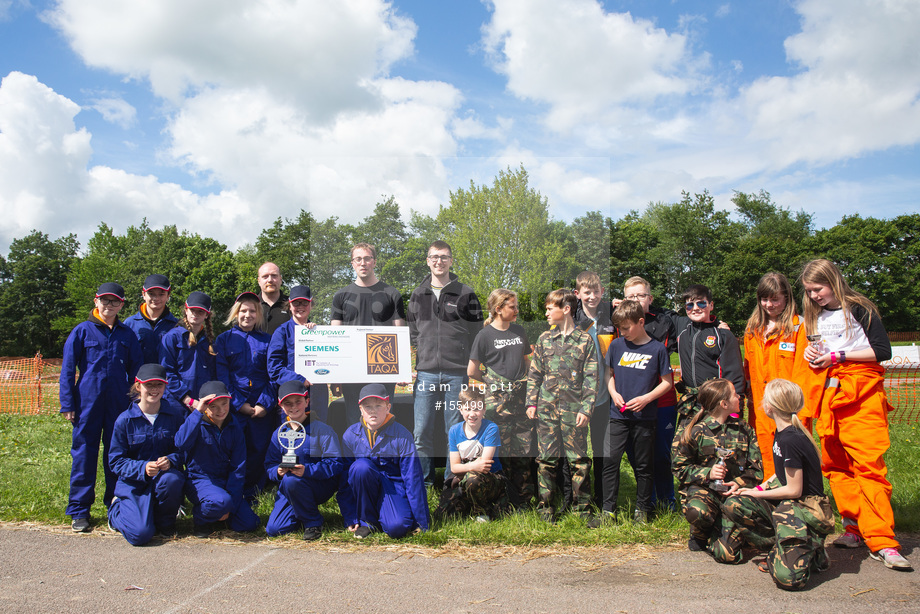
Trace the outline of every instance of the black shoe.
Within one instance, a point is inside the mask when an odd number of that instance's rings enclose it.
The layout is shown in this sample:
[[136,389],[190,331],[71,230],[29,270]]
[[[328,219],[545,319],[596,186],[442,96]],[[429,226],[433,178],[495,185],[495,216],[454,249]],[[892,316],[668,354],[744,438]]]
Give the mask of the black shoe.
[[209,523],[205,524],[195,525],[193,531],[193,535],[198,538],[208,538],[214,531],[213,525]]
[[358,526],[354,533],[354,537],[357,539],[364,539],[370,536],[373,531],[370,526]]
[[76,533],[86,533],[91,532],[92,528],[89,518],[73,518],[71,525],[72,531]]
[[320,539],[322,534],[320,527],[308,527],[304,529],[303,539],[306,541],[314,541]]
[[708,550],[708,545],[706,540],[694,537],[690,537],[688,544],[688,549],[693,552],[704,552]]
[[157,528],[156,534],[161,537],[166,538],[173,538],[177,536],[177,532],[175,524],[170,526]]

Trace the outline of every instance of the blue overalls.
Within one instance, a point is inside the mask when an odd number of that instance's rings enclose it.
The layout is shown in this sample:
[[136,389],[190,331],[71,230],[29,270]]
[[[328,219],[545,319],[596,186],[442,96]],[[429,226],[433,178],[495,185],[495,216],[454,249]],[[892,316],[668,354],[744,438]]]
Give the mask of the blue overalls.
[[346,467],[342,474],[337,498],[346,526],[358,524],[383,530],[391,538],[403,537],[416,527],[427,530],[430,524],[426,490],[412,433],[390,417],[388,422],[377,431],[372,445],[362,421],[349,427],[343,435],[342,444]]
[[124,324],[133,330],[139,340],[142,350],[144,364],[153,363],[159,363],[159,349],[162,338],[166,332],[178,326],[178,321],[167,308],[159,319],[154,322],[145,317],[146,311],[146,304],[141,304],[138,313],[126,318]]
[[185,493],[193,504],[193,521],[196,527],[215,522],[229,512],[228,525],[232,530],[242,532],[255,530],[259,526],[260,520],[243,498],[246,459],[244,433],[232,411],[228,414],[222,429],[205,419],[200,411],[195,410],[190,413],[175,437],[176,447],[186,458],[187,474]]
[[129,405],[128,391],[143,360],[140,345],[134,333],[117,319],[111,330],[94,314],[75,327],[65,343],[60,381],[60,395],[61,412],[74,412],[71,455],[72,459],[69,500],[66,513],[74,519],[89,518],[91,506],[95,499],[95,484],[100,441],[104,448],[103,464],[106,486],[103,501],[108,507],[114,492],[116,477],[110,468],[108,454],[115,420]]
[[[297,324],[292,320],[288,320],[273,333],[268,351],[267,366],[270,379],[276,388],[287,381],[299,381],[303,382],[308,379],[295,371],[295,334]],[[329,400],[328,385],[324,384],[310,385],[310,406],[311,416],[325,423],[327,421]]]
[[[158,529],[169,533],[174,527],[178,511],[182,501],[185,479],[180,456],[175,445],[175,436],[185,419],[185,411],[171,405],[163,399],[153,425],[135,403],[116,420],[109,455],[110,466],[118,478],[115,488],[115,497],[108,514],[111,526],[121,532],[129,543],[138,546],[148,543]],[[168,457],[171,467],[166,471],[161,471],[153,478],[146,474],[146,464],[164,456]]]
[[329,426],[321,422],[308,420],[304,426],[307,437],[302,445],[296,450],[297,462],[305,467],[302,478],[289,473],[279,479],[277,470],[285,451],[277,437],[279,428],[272,434],[265,460],[264,469],[267,479],[278,485],[275,504],[266,525],[266,533],[270,536],[276,536],[296,530],[300,527],[321,527],[324,520],[317,507],[330,499],[338,487],[340,475],[344,466],[337,435]]
[[167,392],[170,398],[177,406],[186,407],[181,399],[187,395],[197,400],[200,388],[205,382],[216,380],[216,357],[210,354],[208,341],[203,328],[195,346],[188,346],[190,331],[182,327],[175,327],[162,337],[159,353],[159,363],[166,369],[168,377]]
[[265,455],[274,431],[280,424],[280,415],[277,407],[275,388],[269,380],[267,369],[267,355],[270,339],[266,333],[259,331],[246,332],[235,326],[219,336],[215,342],[217,379],[224,383],[232,397],[231,404],[237,409],[247,402],[252,406],[260,405],[269,411],[263,418],[253,418],[237,412],[236,416],[244,429],[247,451],[247,464],[244,496],[251,500],[265,484]]

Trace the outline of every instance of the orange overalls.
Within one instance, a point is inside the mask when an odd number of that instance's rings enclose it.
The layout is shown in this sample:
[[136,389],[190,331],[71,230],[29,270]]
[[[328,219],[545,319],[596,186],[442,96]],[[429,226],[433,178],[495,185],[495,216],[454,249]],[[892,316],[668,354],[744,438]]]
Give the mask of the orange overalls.
[[842,517],[855,520],[860,532],[871,552],[886,548],[900,548],[894,536],[894,519],[890,500],[892,488],[886,477],[887,471],[883,456],[890,446],[887,414],[892,408],[888,402],[883,386],[885,369],[875,362],[849,362],[833,365],[826,370],[827,382],[816,423],[822,449],[822,471],[829,481],[837,508]]
[[762,404],[766,384],[774,378],[786,379],[799,385],[803,390],[805,397],[805,405],[798,415],[807,429],[811,429],[812,418],[820,405],[825,377],[825,373],[815,373],[803,355],[808,345],[805,328],[799,316],[795,316],[793,322],[795,329],[791,336],[781,339],[775,334],[764,340],[762,335],[746,334],[744,338],[744,362],[745,376],[751,388],[751,402],[747,420],[755,430],[762,457],[764,477],[768,478],[775,473],[772,449],[776,423],[764,414]]

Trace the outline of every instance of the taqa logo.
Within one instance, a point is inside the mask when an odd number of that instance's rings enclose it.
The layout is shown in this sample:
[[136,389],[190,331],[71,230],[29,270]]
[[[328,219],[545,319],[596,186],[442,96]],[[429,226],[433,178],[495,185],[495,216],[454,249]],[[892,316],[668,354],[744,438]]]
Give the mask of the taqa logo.
[[327,369],[322,368],[314,370],[314,373],[318,375],[327,375],[331,372]]

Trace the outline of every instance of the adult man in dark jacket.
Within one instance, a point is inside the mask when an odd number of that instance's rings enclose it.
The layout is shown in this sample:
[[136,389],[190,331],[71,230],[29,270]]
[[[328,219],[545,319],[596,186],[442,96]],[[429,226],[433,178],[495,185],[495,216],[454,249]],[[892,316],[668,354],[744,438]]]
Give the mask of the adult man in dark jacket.
[[[412,345],[416,348],[417,361],[416,365],[417,375],[414,390],[414,436],[426,485],[434,483],[434,431],[442,412],[445,433],[462,419],[458,410],[459,394],[466,381],[466,372],[473,340],[482,327],[483,316],[480,301],[472,288],[459,282],[457,276],[449,271],[453,261],[450,245],[443,241],[434,241],[428,249],[427,263],[431,272],[410,297],[407,315]],[[447,467],[445,478],[451,475]]]

